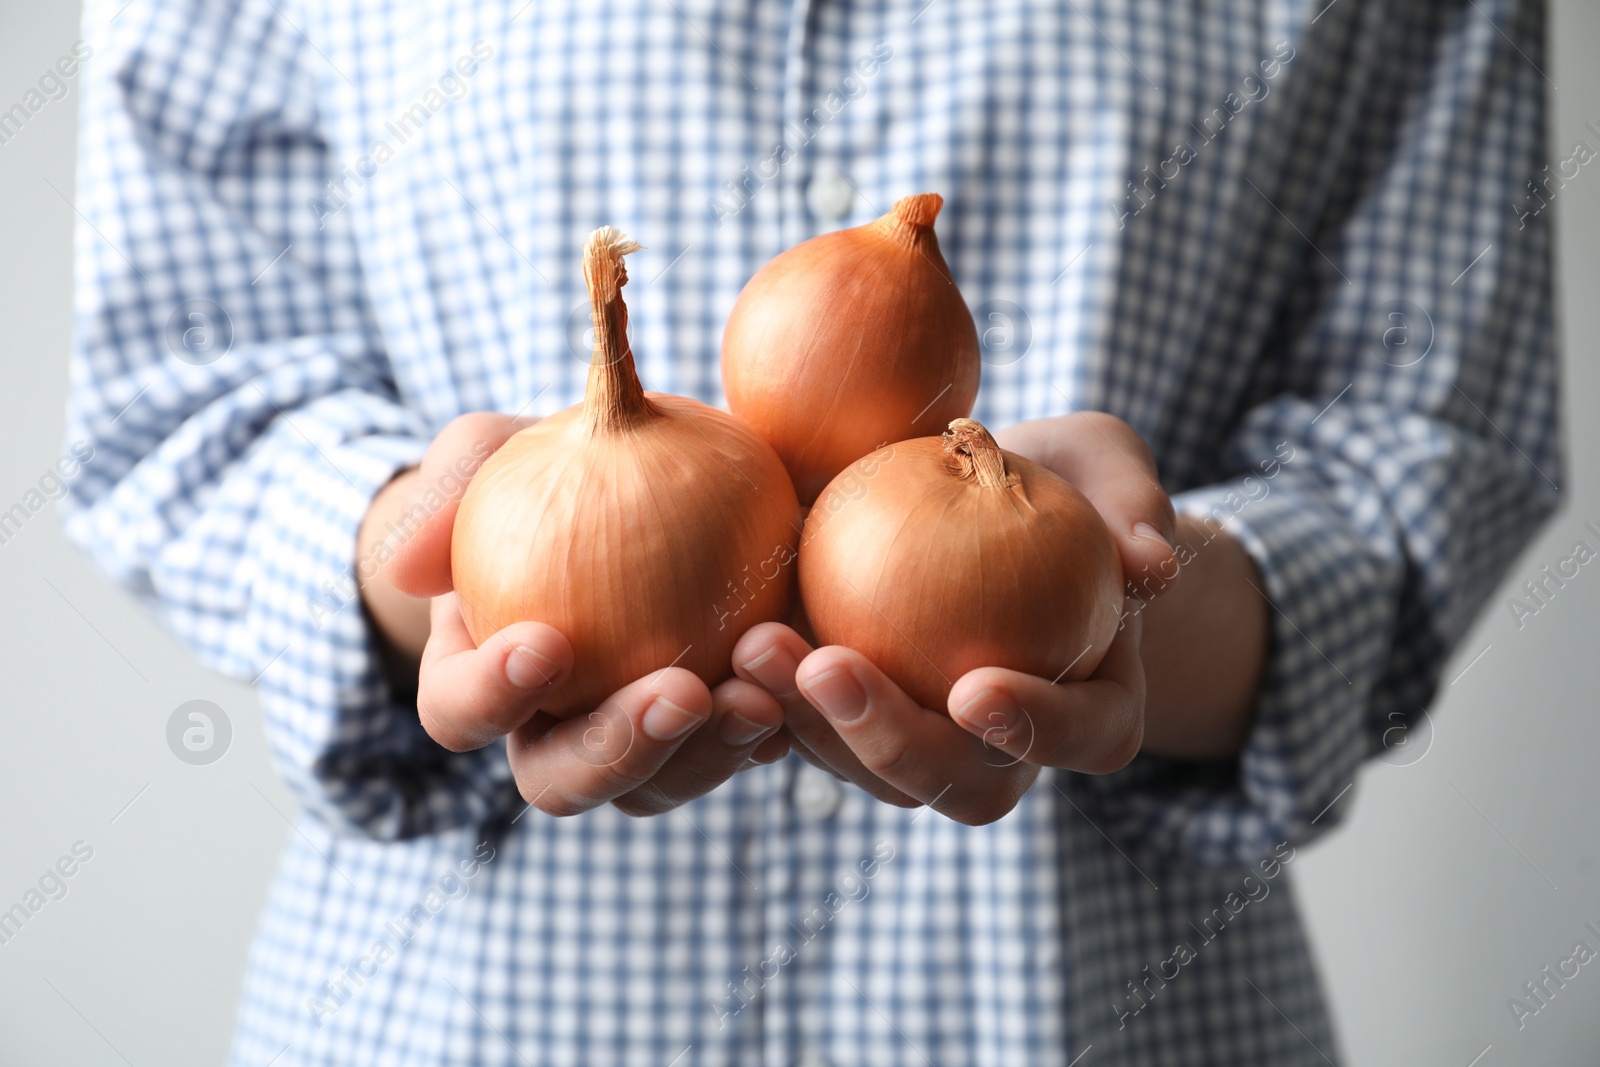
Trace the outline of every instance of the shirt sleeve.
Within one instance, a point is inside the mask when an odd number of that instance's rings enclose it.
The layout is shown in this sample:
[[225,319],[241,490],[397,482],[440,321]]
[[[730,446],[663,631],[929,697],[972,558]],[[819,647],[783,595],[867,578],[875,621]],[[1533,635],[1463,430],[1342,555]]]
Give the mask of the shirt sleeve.
[[1322,227],[1301,227],[1316,247],[1284,318],[1304,323],[1265,356],[1259,378],[1276,385],[1244,412],[1222,449],[1226,480],[1175,496],[1179,513],[1210,516],[1241,541],[1258,566],[1271,617],[1271,651],[1252,733],[1237,766],[1196,765],[1146,758],[1103,780],[1080,779],[1105,818],[1158,853],[1218,864],[1252,862],[1281,842],[1305,842],[1336,824],[1363,759],[1403,742],[1440,685],[1442,667],[1511,563],[1559,501],[1561,470],[1547,216],[1525,183],[1544,172],[1543,4],[1481,0],[1477,4],[1370,5],[1405,15],[1356,125],[1368,146],[1336,176]]
[[362,272],[345,216],[327,211],[326,183],[337,177],[318,123],[317,83],[339,77],[271,0],[147,0],[112,18],[112,6],[90,4],[85,21],[112,29],[113,41],[86,61],[77,197],[75,330],[67,436],[93,450],[63,505],[67,533],[115,580],[151,605],[177,637],[209,666],[257,685],[273,758],[300,800],[339,830],[398,839],[474,822],[515,802],[502,750],[453,755],[434,745],[419,726],[414,700],[389,691],[355,583],[357,530],[373,495],[400,469],[418,462],[433,432],[402,400],[364,294]]

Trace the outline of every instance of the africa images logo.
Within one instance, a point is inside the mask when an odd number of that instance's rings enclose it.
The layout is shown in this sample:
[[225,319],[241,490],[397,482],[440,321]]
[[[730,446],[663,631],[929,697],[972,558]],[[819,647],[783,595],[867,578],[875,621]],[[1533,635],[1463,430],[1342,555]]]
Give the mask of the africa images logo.
[[192,766],[205,766],[220,760],[230,747],[232,736],[231,722],[225,711],[218,705],[210,701],[198,699],[189,701],[177,707],[169,717],[166,727],[166,739],[169,748],[178,759]]

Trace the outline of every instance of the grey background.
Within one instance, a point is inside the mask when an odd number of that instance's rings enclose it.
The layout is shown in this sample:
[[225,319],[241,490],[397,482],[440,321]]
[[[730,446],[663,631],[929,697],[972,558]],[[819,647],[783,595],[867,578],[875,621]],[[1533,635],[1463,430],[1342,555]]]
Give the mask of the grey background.
[[[1600,1064],[1600,960],[1586,967],[1519,1031],[1506,1002],[1544,967],[1567,957],[1578,939],[1600,950],[1585,921],[1600,923],[1599,722],[1593,713],[1600,681],[1600,566],[1589,566],[1519,631],[1506,599],[1541,567],[1567,556],[1585,521],[1600,523],[1600,439],[1591,406],[1597,394],[1600,168],[1586,167],[1555,202],[1570,467],[1568,504],[1522,558],[1451,666],[1430,734],[1398,748],[1410,765],[1371,765],[1343,800],[1345,826],[1295,860],[1292,871],[1352,1065]],[[49,508],[0,549],[0,658],[7,724],[0,762],[0,911],[10,907],[80,840],[94,851],[53,900],[0,953],[0,1065],[214,1065],[225,1056],[247,943],[294,806],[269,767],[254,698],[248,689],[205,672],[66,543]],[[66,98],[49,104],[0,151],[0,317],[5,345],[0,385],[0,512],[19,501],[60,455],[71,298],[72,195],[77,84]],[[1577,138],[1600,148],[1586,121],[1600,122],[1600,8],[1591,0],[1554,0],[1550,67],[1554,113],[1550,159],[1565,158]],[[0,0],[0,102],[9,107],[79,38],[77,3]],[[232,744],[221,759],[201,767],[178,760],[167,747],[168,718],[190,700],[213,701],[232,721]]]

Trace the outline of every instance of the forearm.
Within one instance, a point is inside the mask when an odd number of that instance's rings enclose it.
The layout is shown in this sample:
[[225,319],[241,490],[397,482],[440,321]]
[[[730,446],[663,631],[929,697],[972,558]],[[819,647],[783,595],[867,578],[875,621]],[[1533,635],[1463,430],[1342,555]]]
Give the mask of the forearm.
[[1148,685],[1144,753],[1189,760],[1228,759],[1241,752],[1252,722],[1269,648],[1271,607],[1259,590],[1263,582],[1252,559],[1233,537],[1203,520],[1179,515],[1177,528],[1180,559],[1188,559],[1173,586],[1143,609],[1143,657]]

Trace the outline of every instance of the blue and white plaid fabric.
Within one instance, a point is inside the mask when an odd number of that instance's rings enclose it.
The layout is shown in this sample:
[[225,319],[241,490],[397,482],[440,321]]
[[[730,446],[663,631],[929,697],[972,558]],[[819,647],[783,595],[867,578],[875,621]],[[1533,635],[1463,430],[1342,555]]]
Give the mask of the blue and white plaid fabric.
[[[1560,476],[1543,150],[1542,5],[1535,0],[863,0],[482,0],[450,4],[293,0],[91,2],[78,206],[78,319],[69,433],[96,448],[70,499],[69,534],[211,666],[257,683],[275,761],[304,804],[252,951],[232,1062],[239,1065],[904,1065],[1319,1064],[1337,1055],[1285,873],[1382,737],[1428,702],[1447,653],[1556,497]],[[1225,520],[1260,563],[1276,626],[1259,720],[1237,767],[1141,761],[1107,778],[1047,774],[1007,819],[976,830],[834,790],[795,759],[746,773],[682,811],[638,822],[607,809],[561,822],[523,809],[499,749],[454,756],[433,745],[385,683],[351,583],[355,531],[372,494],[454,415],[478,409],[551,413],[576,401],[586,372],[580,242],[608,222],[644,241],[627,295],[647,386],[717,401],[719,329],[741,285],[768,257],[817,232],[868,221],[900,195],[942,192],[941,242],[988,345],[978,415],[992,425],[1090,407],[1118,413],[1147,437],[1182,508]]]

